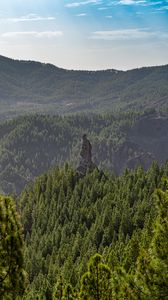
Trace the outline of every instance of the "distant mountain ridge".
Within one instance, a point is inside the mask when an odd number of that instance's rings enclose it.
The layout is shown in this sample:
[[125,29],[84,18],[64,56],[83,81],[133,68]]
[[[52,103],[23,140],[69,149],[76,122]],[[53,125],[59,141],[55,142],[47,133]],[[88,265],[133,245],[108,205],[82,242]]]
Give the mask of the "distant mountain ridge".
[[126,71],[109,70],[99,71],[78,71],[62,69],[50,64],[46,64],[32,61],[23,61],[15,60],[0,56],[0,102],[1,114],[6,115],[13,113],[20,114],[32,112],[63,113],[70,113],[86,111],[93,111],[126,110],[133,110],[167,106],[168,94],[168,65],[152,67],[147,67]]

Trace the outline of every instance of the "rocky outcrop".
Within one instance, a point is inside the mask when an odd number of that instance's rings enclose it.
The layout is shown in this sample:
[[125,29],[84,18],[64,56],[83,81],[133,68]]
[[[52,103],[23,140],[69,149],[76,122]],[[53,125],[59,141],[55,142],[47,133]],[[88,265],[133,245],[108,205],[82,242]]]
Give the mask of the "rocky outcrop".
[[95,168],[97,168],[95,164],[92,161],[92,146],[90,142],[87,138],[86,134],[84,134],[82,138],[82,148],[80,154],[81,157],[79,165],[77,169],[77,170],[81,175],[85,175],[87,171],[91,171]]

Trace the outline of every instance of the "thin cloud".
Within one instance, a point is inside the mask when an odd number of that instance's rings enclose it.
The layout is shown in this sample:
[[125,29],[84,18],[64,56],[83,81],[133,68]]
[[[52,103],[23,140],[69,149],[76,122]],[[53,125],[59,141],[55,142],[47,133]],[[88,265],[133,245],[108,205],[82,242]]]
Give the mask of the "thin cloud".
[[101,31],[97,31],[93,32],[90,38],[92,39],[101,40],[111,41],[128,40],[144,39],[155,38],[168,38],[168,33],[158,32],[151,32],[147,30],[143,29],[125,29],[121,30],[117,30]]
[[126,5],[135,5],[139,4],[146,3],[146,0],[123,0],[119,1],[119,4]]
[[151,6],[152,7],[159,6],[163,5],[163,1],[157,1],[153,2],[152,0],[152,2],[148,1],[149,2],[142,3],[142,6],[150,7]]
[[125,5],[129,6],[133,5],[144,6],[148,7],[146,6],[155,6],[162,5],[166,2],[164,1],[155,1],[139,0],[124,0],[116,1],[117,0],[110,2],[110,5]]
[[75,2],[69,3],[64,6],[70,8],[77,7],[78,7],[90,4],[99,4],[103,1],[99,0],[85,0],[87,1]]
[[81,13],[76,15],[78,17],[84,17],[88,15],[85,13]]
[[25,22],[40,21],[50,21],[55,20],[55,18],[50,16],[46,17],[41,16],[34,14],[28,14],[28,15],[12,18],[5,18],[0,20],[0,23],[14,23]]
[[1,37],[6,38],[12,38],[25,37],[42,38],[49,38],[60,37],[64,34],[63,33],[62,31],[40,31],[42,32],[34,31],[20,31],[16,32],[7,32],[2,34]]
[[158,1],[154,2],[151,2],[147,5],[156,6],[154,5],[159,5],[163,4],[163,1]]
[[131,5],[129,6],[134,5],[146,5],[147,1],[145,0],[121,0],[119,1],[113,1],[109,3],[110,7],[112,5],[126,5],[128,6]]
[[164,6],[161,7],[156,9],[156,10],[161,11],[168,10],[168,5]]

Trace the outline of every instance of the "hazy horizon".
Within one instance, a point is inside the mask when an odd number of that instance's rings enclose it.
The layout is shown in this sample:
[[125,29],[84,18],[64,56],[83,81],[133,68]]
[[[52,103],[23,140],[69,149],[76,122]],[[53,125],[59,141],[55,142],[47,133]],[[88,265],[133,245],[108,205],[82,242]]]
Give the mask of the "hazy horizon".
[[36,63],[47,64],[55,66],[55,67],[69,71],[84,71],[88,72],[105,71],[111,70],[120,71],[130,71],[136,69],[146,68],[151,67],[158,67],[167,66],[168,64],[168,63],[160,65],[150,65],[146,66],[146,65],[139,67],[132,68],[126,69],[116,69],[112,68],[100,69],[71,69],[65,68],[61,66],[59,66],[51,62],[47,62],[38,60],[24,59],[20,59],[16,57],[10,57],[3,55],[2,56],[0,52],[0,57],[2,57],[13,60],[17,61],[32,62]]
[[35,1],[31,0],[27,1],[23,0],[2,0],[0,4],[0,53],[4,56],[15,59],[39,61],[45,63],[49,63],[61,68],[72,70],[105,70],[109,69],[124,70],[129,70],[137,68],[162,65],[168,64],[168,0],[78,0],[54,0],[39,0]]

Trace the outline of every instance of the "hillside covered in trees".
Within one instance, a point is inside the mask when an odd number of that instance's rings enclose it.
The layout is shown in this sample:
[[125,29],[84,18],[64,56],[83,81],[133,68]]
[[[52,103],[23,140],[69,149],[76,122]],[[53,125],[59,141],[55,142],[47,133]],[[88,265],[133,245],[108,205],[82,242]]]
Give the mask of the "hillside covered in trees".
[[127,71],[108,70],[100,71],[78,71],[62,69],[49,64],[43,64],[38,62],[13,60],[0,55],[0,120],[13,117],[17,115],[33,112],[40,112],[52,114],[70,113],[88,111],[95,111],[100,112],[122,110],[143,110],[147,108],[162,108],[167,107],[168,81],[168,66],[149,67]]
[[0,195],[0,297],[2,300],[11,299],[22,299],[17,296],[23,296],[25,289],[25,272],[23,266],[24,262],[23,253],[23,241],[22,228],[20,223],[20,219],[16,211],[16,207],[12,198],[10,197]]
[[[117,300],[124,299],[137,300],[160,299],[167,300],[168,290],[168,249],[168,182],[167,144],[168,139],[167,126],[168,120],[166,111],[158,112],[153,110],[140,113],[133,112],[103,115],[93,114],[82,114],[74,116],[52,116],[36,115],[18,118],[14,120],[0,123],[0,181],[1,193],[13,192],[22,193],[14,198],[20,221],[16,212],[10,197],[0,196],[1,237],[0,242],[0,291],[3,300],[9,299],[40,300]],[[82,176],[76,171],[81,145],[81,137],[84,132],[88,135],[93,145],[93,161],[99,168]],[[23,236],[21,231],[20,222],[23,228]],[[35,179],[36,175],[44,174]],[[154,159],[158,160],[160,167]]]
[[[11,299],[38,300],[118,300],[122,299],[139,300],[168,300],[168,181],[168,107],[167,103],[168,87],[168,66],[144,68],[127,71],[108,70],[102,71],[77,71],[60,69],[52,65],[29,61],[19,61],[0,56],[0,194],[13,194],[14,202],[11,197],[0,195],[0,287],[0,297],[4,300]],[[92,145],[93,165],[98,167],[82,176],[77,171],[81,146],[81,137],[86,133]]]
[[92,144],[93,161],[101,170],[108,170],[117,174],[121,174],[125,168],[133,168],[138,165],[142,165],[147,170],[155,159],[161,165],[168,159],[168,117],[167,112],[163,112],[147,111],[149,112],[137,113],[132,113],[134,112],[103,115],[91,114],[83,114],[72,116],[44,116],[40,115],[21,117],[15,120],[5,122],[0,124],[0,189],[5,193],[20,193],[26,184],[33,180],[37,176],[45,172],[54,166],[59,165],[63,165],[65,161],[70,161],[75,168],[78,163],[81,144],[81,138],[84,132],[87,134]]
[[[62,168],[56,168],[40,177],[35,182],[25,189],[17,202],[19,208],[24,229],[25,241],[24,252],[25,270],[27,274],[27,285],[24,299],[35,299],[38,294],[38,299],[92,299],[96,300],[115,299],[167,299],[168,291],[167,279],[168,263],[167,248],[168,238],[167,234],[168,226],[168,194],[166,190],[167,183],[165,179],[168,175],[168,167],[166,163],[160,170],[155,162],[146,173],[142,168],[138,168],[133,171],[126,170],[122,176],[118,177],[102,173],[96,170],[82,178],[67,164]],[[87,270],[89,259],[90,263]]]

